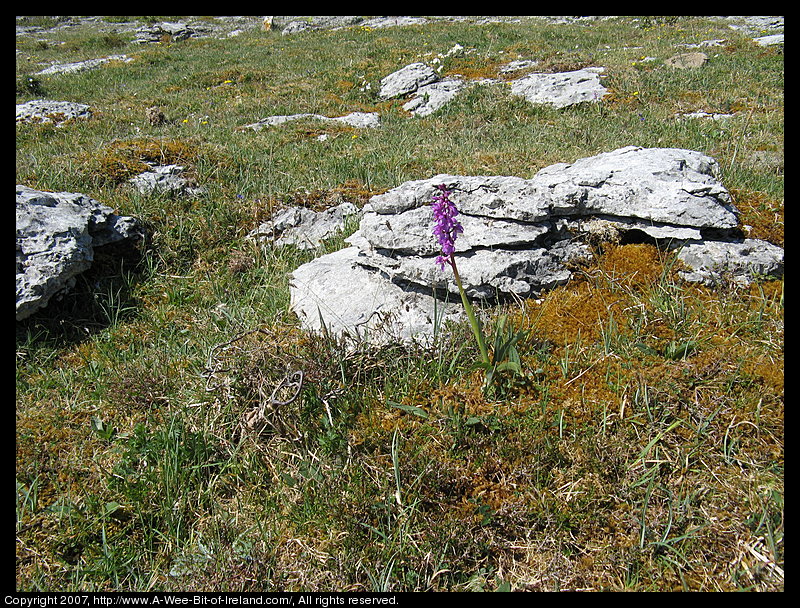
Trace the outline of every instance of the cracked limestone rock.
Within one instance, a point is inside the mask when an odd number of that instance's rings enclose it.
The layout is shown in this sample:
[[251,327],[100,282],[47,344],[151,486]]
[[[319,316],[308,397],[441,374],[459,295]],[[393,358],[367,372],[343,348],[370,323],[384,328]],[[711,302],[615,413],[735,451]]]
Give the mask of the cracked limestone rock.
[[390,99],[416,92],[421,87],[438,81],[439,77],[433,69],[424,63],[419,62],[410,64],[387,76],[380,81],[379,97],[382,99]]
[[136,218],[117,215],[112,209],[83,194],[63,192],[45,192],[18,185],[16,191],[16,320],[21,320],[46,306],[52,298],[73,287],[77,276],[93,264],[95,248],[124,240],[139,239],[143,236],[143,228]]
[[416,116],[422,117],[430,115],[451,101],[466,85],[462,80],[455,78],[448,78],[419,87],[414,93],[414,97],[403,105],[403,109],[410,112]]
[[259,241],[272,241],[276,246],[293,245],[301,249],[313,249],[320,246],[325,239],[331,238],[344,231],[348,218],[358,216],[360,212],[356,206],[348,201],[334,207],[318,212],[302,207],[290,207],[278,212],[270,219],[251,232],[247,237]]
[[135,42],[140,44],[159,43],[166,37],[173,41],[180,41],[199,36],[197,35],[206,28],[199,26],[190,26],[181,22],[162,22],[144,26],[137,29]]
[[557,108],[561,108],[584,102],[599,102],[609,91],[600,83],[600,75],[605,69],[601,67],[589,67],[579,70],[560,73],[533,73],[512,82],[511,87],[512,94],[523,97],[533,104],[545,104]]
[[[380,83],[379,99],[389,99],[405,96],[412,96],[404,105],[404,109],[419,117],[428,116],[448,103],[467,87],[477,84],[500,84],[497,80],[487,79],[466,81],[455,76],[440,79],[434,69],[423,63],[419,62],[410,64],[382,79]],[[599,102],[608,91],[600,82],[600,75],[605,69],[601,67],[590,67],[579,70],[561,73],[533,73],[510,82],[512,94],[520,96],[535,104],[545,104],[561,108],[584,102]],[[511,70],[532,67],[536,62],[518,62],[518,66],[511,66]],[[501,73],[509,70],[502,68]]]
[[337,336],[346,336],[356,340],[365,339],[372,343],[412,340],[422,341],[432,336],[446,321],[460,319],[462,310],[460,300],[447,302],[437,300],[427,294],[400,286],[389,280],[378,271],[360,265],[358,250],[352,246],[318,258],[312,263],[304,264],[292,273],[290,286],[291,308],[298,316],[304,328],[311,331],[326,331]]
[[[436,311],[448,311],[445,318],[456,318],[459,293],[450,270],[441,271],[434,261],[438,253],[430,204],[438,184],[447,185],[465,231],[457,238],[455,256],[467,297],[487,303],[535,296],[569,280],[574,267],[592,259],[590,243],[630,236],[675,247],[685,244],[703,244],[734,239],[739,220],[729,193],[718,180],[719,168],[714,158],[686,149],[628,147],[544,168],[530,179],[511,176],[465,176],[442,174],[426,179],[408,181],[371,199],[364,208],[359,230],[346,240],[351,247],[304,264],[291,275],[292,308],[308,329],[327,328],[337,334],[371,340],[370,333],[379,317],[380,339],[429,339],[435,327]],[[765,272],[766,266],[751,265],[742,272]],[[722,265],[739,262],[729,254]],[[700,272],[707,263],[695,263]]]
[[783,275],[784,259],[784,250],[780,247],[758,239],[746,239],[742,241],[711,241],[689,242],[680,249],[677,258],[691,269],[677,273],[686,281],[702,283],[708,285],[715,285],[727,279],[739,285],[746,286],[753,282],[757,277],[777,278]]
[[150,170],[131,178],[129,182],[142,194],[162,193],[173,194],[179,196],[191,196],[203,194],[204,188],[193,185],[193,181],[184,176],[184,167],[180,165],[160,165],[152,166]]
[[113,61],[125,62],[125,64],[134,60],[124,55],[113,55],[104,58],[92,59],[76,62],[61,64],[57,63],[36,73],[36,75],[72,74],[95,69],[106,63]]

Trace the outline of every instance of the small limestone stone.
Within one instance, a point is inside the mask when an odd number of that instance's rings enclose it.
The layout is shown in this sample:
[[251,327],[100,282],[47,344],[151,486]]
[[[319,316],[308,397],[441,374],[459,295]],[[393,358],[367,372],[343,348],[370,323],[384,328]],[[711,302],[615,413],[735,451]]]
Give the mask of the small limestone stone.
[[464,87],[465,83],[459,79],[454,78],[450,78],[419,87],[415,92],[414,97],[410,101],[403,105],[404,109],[417,116],[422,117],[430,115],[453,99]]
[[687,243],[679,250],[678,259],[687,265],[691,270],[678,272],[684,280],[712,285],[716,284],[727,278],[740,285],[750,285],[758,276],[777,278],[783,275],[784,253],[782,248],[762,240],[754,239],[746,239],[737,241],[708,241]]
[[95,69],[111,61],[118,61],[127,63],[134,60],[124,55],[113,55],[108,57],[62,64],[55,64],[36,73],[36,75],[72,74]]
[[365,28],[377,29],[391,27],[417,25],[423,25],[427,23],[427,19],[420,17],[400,16],[402,17],[378,17],[366,20],[361,23],[361,26]]
[[680,113],[676,115],[677,118],[686,119],[702,118],[711,120],[716,121],[726,120],[734,117],[734,114],[718,113],[712,113],[701,111],[686,113]]
[[534,67],[539,63],[533,60],[515,60],[503,65],[500,69],[500,73],[504,74]]
[[764,36],[753,39],[758,45],[763,46],[767,46],[780,45],[784,44],[784,34],[777,34]]
[[142,44],[156,43],[161,42],[163,38],[168,38],[173,41],[180,41],[197,36],[198,32],[196,27],[190,27],[184,23],[178,22],[163,22],[145,26],[136,30],[136,37],[135,42]]
[[708,60],[708,56],[704,53],[700,52],[691,52],[676,55],[671,57],[665,61],[665,65],[678,69],[689,69],[702,67]]
[[267,127],[275,126],[294,121],[308,119],[317,120],[325,122],[336,122],[345,124],[357,128],[376,128],[380,127],[380,118],[378,113],[353,112],[346,115],[332,118],[322,115],[310,113],[303,113],[291,115],[280,115],[272,116],[262,119],[257,122],[246,125],[240,128],[247,129],[251,129],[257,131]]
[[196,186],[184,176],[184,166],[174,165],[158,165],[143,173],[128,180],[141,194],[164,193],[179,195],[197,195],[203,193],[204,189]]

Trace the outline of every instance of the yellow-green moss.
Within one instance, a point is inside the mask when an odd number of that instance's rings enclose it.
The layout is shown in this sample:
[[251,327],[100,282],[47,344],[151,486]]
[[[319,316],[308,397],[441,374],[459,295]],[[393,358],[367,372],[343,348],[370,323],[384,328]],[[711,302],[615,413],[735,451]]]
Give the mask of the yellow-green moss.
[[646,244],[630,244],[611,248],[606,250],[599,263],[599,268],[607,274],[613,281],[619,281],[626,286],[646,287],[653,284],[661,277],[664,271],[664,254],[658,251],[656,247]]
[[158,165],[179,164],[191,166],[195,165],[200,157],[209,153],[201,144],[190,139],[160,139],[139,138],[129,140],[112,142],[104,146],[98,151],[85,154],[87,170],[89,174],[103,182],[121,183],[149,169],[149,164]]
[[784,206],[782,201],[775,201],[770,199],[762,193],[743,189],[731,189],[734,203],[740,213],[740,225],[750,227],[746,229],[747,237],[765,240],[779,246],[784,247]]

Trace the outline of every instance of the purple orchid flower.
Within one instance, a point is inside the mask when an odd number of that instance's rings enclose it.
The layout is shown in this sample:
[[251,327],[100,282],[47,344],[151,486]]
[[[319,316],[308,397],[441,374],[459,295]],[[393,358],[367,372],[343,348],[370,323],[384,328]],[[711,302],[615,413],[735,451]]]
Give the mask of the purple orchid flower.
[[463,226],[454,218],[460,213],[450,198],[451,193],[445,185],[436,185],[439,192],[433,196],[432,206],[435,223],[433,233],[436,237],[441,248],[442,254],[436,258],[436,262],[443,271],[446,263],[453,264],[452,257],[455,251],[455,241],[458,235],[463,232]]

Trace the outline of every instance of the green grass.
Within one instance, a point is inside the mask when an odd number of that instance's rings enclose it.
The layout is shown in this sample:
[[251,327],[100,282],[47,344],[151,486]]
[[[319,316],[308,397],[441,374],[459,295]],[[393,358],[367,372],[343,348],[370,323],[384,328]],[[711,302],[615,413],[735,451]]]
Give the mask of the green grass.
[[[62,126],[16,125],[16,183],[47,190],[81,192],[146,222],[153,236],[142,252],[125,262],[101,256],[69,296],[16,327],[16,585],[19,590],[390,591],[441,590],[783,590],[783,281],[710,289],[681,283],[669,255],[645,244],[609,247],[571,282],[534,301],[503,307],[508,332],[526,332],[516,345],[524,376],[508,378],[490,400],[481,390],[482,374],[472,369],[479,356],[469,326],[451,327],[434,348],[351,349],[331,338],[305,335],[289,309],[288,274],[302,263],[345,245],[338,237],[316,252],[253,245],[244,236],[280,206],[299,203],[319,210],[347,199],[361,206],[375,193],[438,173],[532,176],[542,167],[631,145],[691,148],[715,157],[752,236],[783,245],[783,170],[752,162],[754,151],[783,152],[783,50],[759,47],[722,23],[697,18],[624,20],[578,25],[445,23],[370,31],[360,28],[286,36],[255,30],[237,37],[134,46],[131,35],[77,27],[17,39],[17,103],[41,97],[91,104],[94,118]],[[474,87],[428,118],[409,118],[399,101],[377,101],[378,81],[402,66],[457,44],[477,52],[445,60],[444,73],[496,77],[498,66],[521,55],[554,70],[602,64],[611,94],[601,103],[557,110],[533,106],[498,87]],[[124,182],[149,158],[184,164],[208,192],[186,199],[137,195]],[[270,115],[309,112],[338,116],[353,111],[379,111],[383,125],[374,131],[300,121],[256,132],[236,129]],[[727,38],[701,70],[669,70],[662,62],[688,42]],[[46,65],[123,53],[135,59],[90,72],[27,78]],[[259,419],[255,414],[285,377],[298,369],[305,379],[298,397]],[[728,122],[677,121],[675,112],[735,112]],[[151,127],[144,111],[161,106],[167,123]]]

